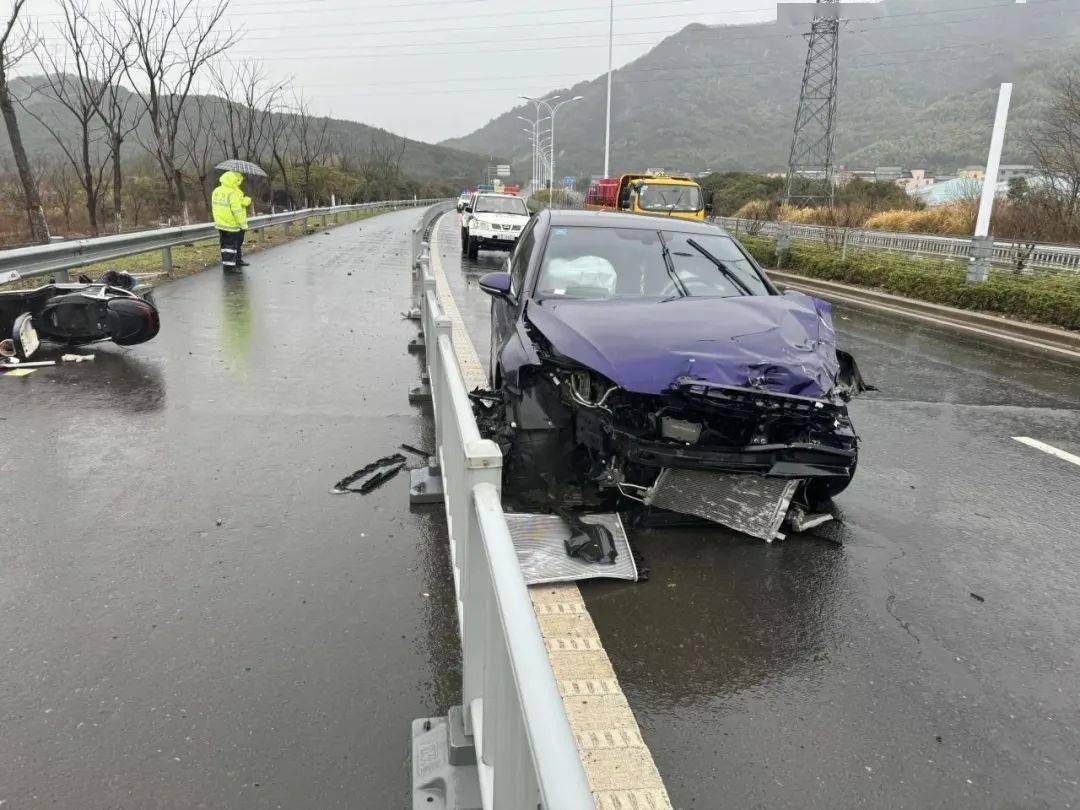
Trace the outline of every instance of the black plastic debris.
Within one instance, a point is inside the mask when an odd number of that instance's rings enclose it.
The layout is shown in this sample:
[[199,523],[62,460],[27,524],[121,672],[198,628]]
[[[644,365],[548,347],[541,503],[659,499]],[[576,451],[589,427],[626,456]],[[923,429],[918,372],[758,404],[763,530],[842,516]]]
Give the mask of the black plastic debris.
[[405,443],[399,445],[402,450],[403,450],[419,457],[426,461],[435,453],[424,450]]
[[[336,494],[353,493],[368,494],[384,484],[404,469],[406,460],[404,456],[399,453],[394,453],[372,462],[342,479],[334,485],[331,491]],[[362,479],[367,479],[362,481],[358,487],[351,486]]]
[[986,599],[982,596],[973,592],[970,592],[969,595],[971,598],[980,603],[984,603]]
[[611,531],[607,527],[597,524],[587,524],[567,509],[555,508],[555,513],[567,523],[571,529],[573,535],[564,543],[568,556],[594,563],[613,565],[618,554]]

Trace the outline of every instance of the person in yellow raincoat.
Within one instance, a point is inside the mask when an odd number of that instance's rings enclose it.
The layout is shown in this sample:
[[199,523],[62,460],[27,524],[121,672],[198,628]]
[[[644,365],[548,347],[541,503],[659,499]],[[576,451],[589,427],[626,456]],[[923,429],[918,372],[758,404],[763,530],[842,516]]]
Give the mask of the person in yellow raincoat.
[[251,201],[240,188],[245,176],[237,172],[227,171],[221,176],[219,186],[213,191],[212,198],[213,218],[220,237],[220,245],[222,265],[225,272],[237,272],[240,267],[249,266],[242,258],[242,247],[247,226],[247,210]]

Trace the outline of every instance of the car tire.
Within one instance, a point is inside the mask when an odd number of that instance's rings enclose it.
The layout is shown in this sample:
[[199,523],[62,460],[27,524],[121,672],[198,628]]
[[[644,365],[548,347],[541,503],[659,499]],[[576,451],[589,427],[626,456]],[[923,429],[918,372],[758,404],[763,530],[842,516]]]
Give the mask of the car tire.
[[470,236],[468,240],[467,253],[467,258],[474,261],[477,259],[480,247],[479,239]]
[[536,508],[547,505],[555,483],[552,479],[564,465],[558,463],[568,452],[567,442],[561,430],[519,430],[513,437],[510,451],[506,457],[504,471],[504,487],[508,496],[516,505]]
[[812,480],[808,482],[805,488],[805,496],[808,504],[812,509],[826,504],[849,487],[855,475],[857,466],[857,455],[851,467],[850,475],[846,478],[828,478]]

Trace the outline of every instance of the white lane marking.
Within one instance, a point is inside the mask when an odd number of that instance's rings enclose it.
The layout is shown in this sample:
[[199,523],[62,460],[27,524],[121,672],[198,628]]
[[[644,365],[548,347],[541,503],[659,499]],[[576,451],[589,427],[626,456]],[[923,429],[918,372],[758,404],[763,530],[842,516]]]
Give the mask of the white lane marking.
[[1013,437],[1014,440],[1053,456],[1080,466],[1080,456],[1074,455],[1058,448],[1035,439],[1027,437]]

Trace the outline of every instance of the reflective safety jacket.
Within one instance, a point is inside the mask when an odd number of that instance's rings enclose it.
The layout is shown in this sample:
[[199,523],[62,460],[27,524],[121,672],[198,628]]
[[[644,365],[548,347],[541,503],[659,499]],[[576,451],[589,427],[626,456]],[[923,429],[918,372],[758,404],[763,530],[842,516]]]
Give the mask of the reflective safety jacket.
[[243,178],[242,174],[232,171],[227,171],[220,177],[220,184],[212,193],[212,204],[214,223],[218,230],[229,232],[239,232],[248,228],[247,215],[247,207],[250,203],[250,198],[246,197],[240,188]]

